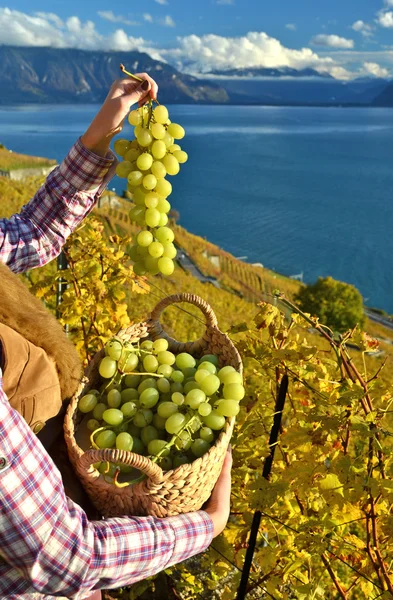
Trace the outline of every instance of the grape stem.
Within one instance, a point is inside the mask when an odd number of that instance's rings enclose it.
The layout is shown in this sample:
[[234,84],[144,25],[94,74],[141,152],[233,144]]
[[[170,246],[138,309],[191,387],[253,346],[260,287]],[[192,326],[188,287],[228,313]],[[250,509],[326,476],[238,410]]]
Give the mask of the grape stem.
[[[131,78],[139,82],[143,82],[144,80],[135,75],[131,73],[126,70],[123,64],[120,64],[120,69],[124,74],[129,76]],[[155,101],[158,104],[156,105],[160,105],[160,104],[156,98]],[[150,101],[151,103],[151,100]]]
[[188,430],[188,428],[192,422],[196,417],[195,413],[183,426],[178,432],[177,434],[174,434],[170,441],[163,447],[155,457],[151,459],[153,463],[154,462],[157,462],[158,458],[162,455],[162,453],[173,446],[178,438],[179,438],[181,433],[184,431]]

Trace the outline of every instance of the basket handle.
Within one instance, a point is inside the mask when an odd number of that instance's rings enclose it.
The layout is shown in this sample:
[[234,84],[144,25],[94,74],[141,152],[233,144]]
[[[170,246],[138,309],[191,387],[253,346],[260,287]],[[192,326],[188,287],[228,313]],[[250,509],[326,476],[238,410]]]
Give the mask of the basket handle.
[[100,449],[98,450],[89,450],[79,457],[79,465],[86,470],[93,464],[100,461],[116,462],[120,462],[125,465],[133,467],[141,471],[147,475],[153,483],[159,484],[162,480],[163,472],[160,466],[144,456],[127,451],[116,449]]
[[206,344],[202,337],[194,342],[179,342],[170,337],[164,330],[159,320],[159,318],[164,309],[173,304],[184,302],[192,304],[198,307],[204,315],[206,323],[206,331],[210,328],[217,329],[218,325],[217,319],[211,306],[199,296],[187,293],[182,293],[171,295],[161,300],[152,311],[150,319],[148,324],[150,332],[154,338],[161,337],[167,339],[170,349],[179,352],[185,351],[193,353],[202,349]]

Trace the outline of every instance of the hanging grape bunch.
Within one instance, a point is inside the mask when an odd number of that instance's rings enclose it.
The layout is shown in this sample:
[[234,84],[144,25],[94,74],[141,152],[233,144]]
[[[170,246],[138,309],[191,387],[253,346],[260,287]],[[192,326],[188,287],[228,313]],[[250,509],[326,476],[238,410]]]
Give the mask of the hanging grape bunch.
[[[135,206],[129,213],[130,219],[143,228],[136,237],[136,244],[130,249],[130,256],[134,263],[134,272],[138,275],[153,274],[171,275],[174,270],[174,262],[177,252],[173,243],[174,233],[167,225],[171,205],[167,199],[172,191],[172,185],[165,177],[177,175],[181,164],[187,162],[188,156],[175,141],[183,138],[185,134],[184,127],[170,121],[167,108],[159,104],[154,108],[151,100],[144,106],[130,112],[128,119],[134,130],[135,139],[129,141],[125,139],[118,139],[114,144],[115,151],[123,159],[116,168],[117,176],[128,179],[128,189],[132,195]],[[129,76],[135,77],[126,71],[121,64],[122,71]]]
[[[99,373],[103,381],[99,390],[91,390],[79,400],[78,408],[81,413],[88,414],[87,427],[92,433],[90,437],[93,448],[114,448],[148,456],[152,461],[157,463],[166,471],[192,461],[204,455],[216,441],[228,418],[236,416],[240,410],[239,403],[245,394],[241,375],[231,366],[218,367],[218,357],[212,354],[204,355],[197,361],[192,355],[183,352],[175,356],[168,348],[167,340],[160,338],[153,342],[148,340],[135,344],[112,337],[105,346],[106,356],[99,362]],[[127,483],[119,484],[117,480],[118,473],[131,471],[130,467],[103,462],[94,466],[116,485],[128,485]]]

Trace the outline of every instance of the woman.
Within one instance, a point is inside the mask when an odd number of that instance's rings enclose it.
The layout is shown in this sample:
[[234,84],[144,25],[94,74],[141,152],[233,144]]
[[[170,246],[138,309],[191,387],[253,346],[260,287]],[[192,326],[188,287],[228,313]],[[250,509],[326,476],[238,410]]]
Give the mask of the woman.
[[[148,517],[125,517],[102,520],[89,520],[84,510],[66,495],[60,474],[45,448],[50,445],[43,435],[40,442],[36,435],[48,430],[47,421],[62,416],[62,402],[70,393],[78,368],[72,350],[63,339],[65,351],[58,352],[50,340],[53,323],[45,330],[45,316],[36,318],[44,309],[36,304],[31,310],[22,305],[25,292],[9,270],[18,273],[45,264],[58,255],[67,237],[93,208],[114,173],[117,159],[109,149],[111,138],[119,132],[131,106],[138,102],[141,106],[149,96],[155,100],[158,89],[154,80],[144,73],[139,75],[144,81],[140,84],[127,80],[116,80],[98,113],[85,133],[71,149],[63,163],[52,172],[35,196],[16,216],[0,220],[0,261],[8,266],[0,269],[2,296],[0,305],[0,473],[0,598],[100,598],[102,593],[93,590],[117,588],[146,578],[207,548],[213,538],[224,529],[229,516],[231,453],[227,453],[222,472],[205,510],[163,519]],[[53,413],[38,418],[41,409],[50,405]],[[19,346],[26,357],[21,368]],[[35,386],[34,394],[29,386]]]

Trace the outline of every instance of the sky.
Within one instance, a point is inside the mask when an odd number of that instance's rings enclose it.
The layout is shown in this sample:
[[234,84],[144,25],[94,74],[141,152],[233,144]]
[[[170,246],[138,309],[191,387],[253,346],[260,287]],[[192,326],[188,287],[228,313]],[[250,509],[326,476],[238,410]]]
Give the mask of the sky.
[[256,67],[289,67],[297,69],[312,68],[343,80],[366,76],[393,78],[393,0],[144,0],[140,3],[133,0],[66,0],[13,0],[12,4],[0,6],[0,45],[70,47],[94,50],[136,50],[148,52],[153,58],[167,62],[184,72],[202,74],[217,70]]

